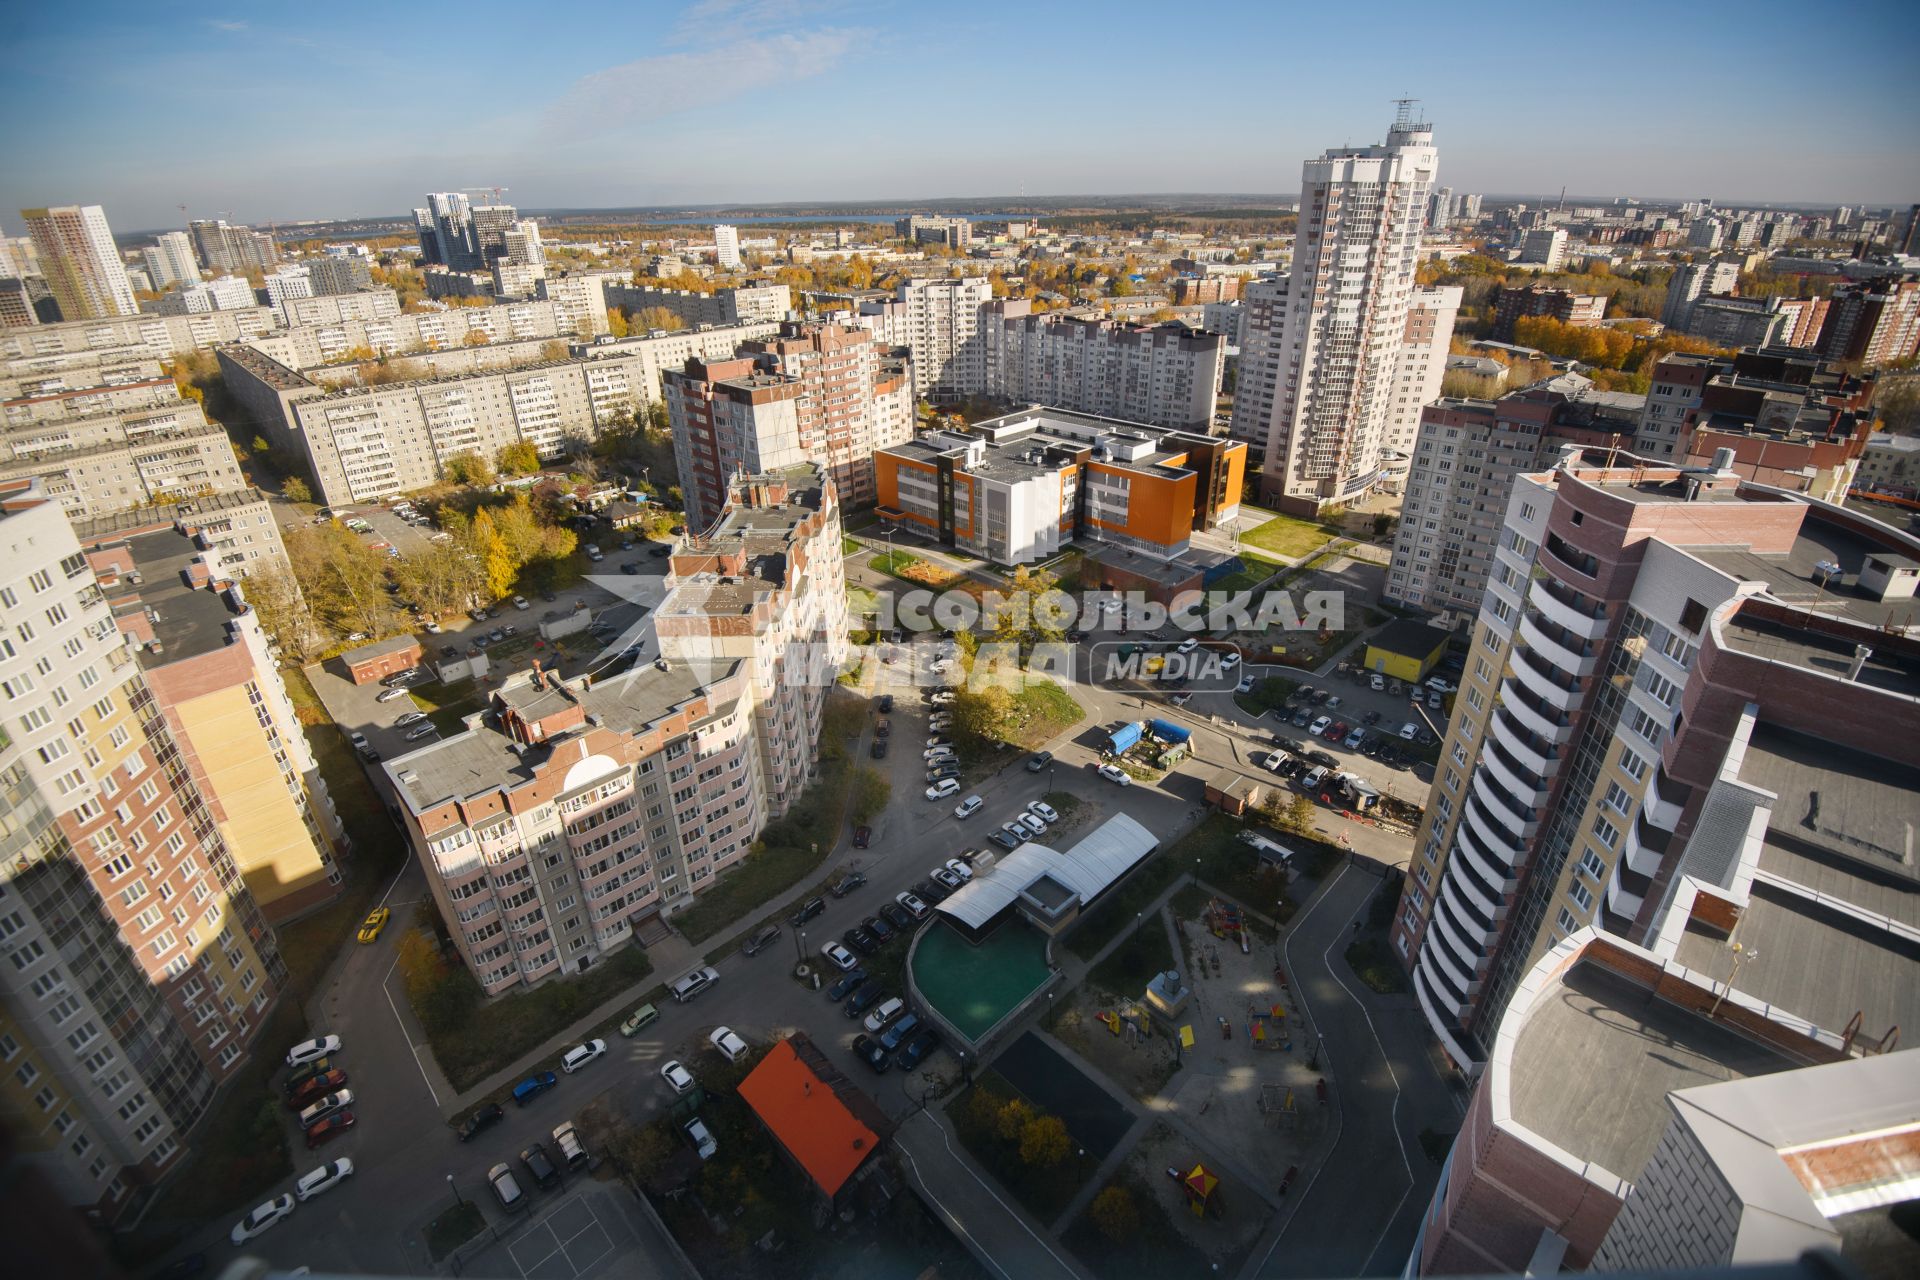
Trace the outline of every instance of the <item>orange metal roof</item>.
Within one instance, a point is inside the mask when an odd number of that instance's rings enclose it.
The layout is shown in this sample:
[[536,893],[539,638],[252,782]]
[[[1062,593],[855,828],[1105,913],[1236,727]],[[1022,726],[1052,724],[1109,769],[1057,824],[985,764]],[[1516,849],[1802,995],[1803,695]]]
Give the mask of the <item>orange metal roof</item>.
[[856,1118],[830,1087],[802,1062],[789,1042],[782,1039],[741,1083],[738,1092],[760,1119],[828,1196],[832,1198],[879,1144],[878,1135]]

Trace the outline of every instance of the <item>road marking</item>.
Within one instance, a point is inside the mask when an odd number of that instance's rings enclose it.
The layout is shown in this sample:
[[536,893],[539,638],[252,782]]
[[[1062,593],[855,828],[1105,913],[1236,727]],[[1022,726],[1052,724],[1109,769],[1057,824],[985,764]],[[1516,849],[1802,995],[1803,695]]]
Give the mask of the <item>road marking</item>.
[[436,1108],[440,1105],[437,1093],[433,1087],[417,1048],[413,1043],[404,1021],[399,1014],[390,989],[390,980],[397,965],[397,954],[382,982],[382,989],[396,1022],[408,1044],[424,1083],[428,1089]]
[[[1054,1250],[1016,1211],[1006,1204],[991,1187],[968,1167],[953,1150],[945,1128],[930,1117],[926,1117],[923,1111],[922,1116],[939,1131],[943,1144],[954,1163],[958,1167],[977,1183],[998,1204],[1070,1275],[1077,1275],[1073,1267]],[[948,1213],[949,1219],[954,1216],[942,1206],[944,1212]],[[1001,1270],[996,1262],[995,1269]],[[1006,1274],[1002,1269],[1002,1276]]]

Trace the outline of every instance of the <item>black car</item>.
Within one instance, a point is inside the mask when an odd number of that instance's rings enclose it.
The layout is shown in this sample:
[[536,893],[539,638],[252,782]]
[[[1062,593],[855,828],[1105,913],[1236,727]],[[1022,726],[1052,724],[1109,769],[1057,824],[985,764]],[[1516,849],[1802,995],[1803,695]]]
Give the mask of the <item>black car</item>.
[[771,945],[779,936],[781,928],[777,925],[768,925],[758,931],[742,945],[742,952],[751,957]]
[[672,548],[668,546],[657,546],[648,552],[650,558],[666,558],[672,554]]
[[879,946],[877,939],[863,927],[855,926],[845,931],[841,937],[843,943],[858,954],[865,956],[872,956]]
[[1037,773],[1051,765],[1054,759],[1051,752],[1043,751],[1030,756],[1026,763],[1027,772]]
[[875,938],[877,942],[884,945],[892,940],[896,935],[896,930],[876,916],[871,915],[864,918],[859,927],[863,928]]
[[876,760],[885,759],[888,753],[889,745],[889,739],[883,738],[876,738],[870,746],[870,757]]
[[895,698],[890,694],[885,694],[876,700],[876,709],[879,714],[889,714],[894,710]]
[[856,967],[840,976],[827,990],[827,997],[830,1002],[837,1003],[845,998],[863,983],[867,981],[868,975],[862,967]]
[[988,834],[988,839],[994,843],[1009,851],[1016,849],[1021,842],[1017,840],[1004,830],[996,829]]
[[290,1097],[301,1091],[312,1081],[333,1069],[333,1065],[329,1057],[322,1057],[295,1069],[283,1084],[284,1091]]
[[458,1129],[459,1140],[464,1143],[503,1118],[503,1110],[499,1104],[488,1104],[473,1113]]
[[912,914],[897,902],[883,904],[878,913],[900,933],[910,932],[914,924]]
[[829,892],[836,898],[843,898],[857,889],[867,884],[867,879],[861,872],[850,872],[838,882],[829,888]]
[[891,1057],[887,1050],[871,1037],[863,1034],[856,1036],[853,1042],[853,1052],[859,1057],[877,1074],[883,1074],[892,1067]]
[[877,980],[867,980],[847,998],[842,1010],[848,1018],[855,1018],[863,1014],[884,997],[884,988]]
[[934,880],[928,879],[916,883],[911,886],[911,892],[929,905],[936,904],[944,900],[951,893],[945,886]]
[[912,1070],[939,1048],[940,1041],[937,1033],[931,1027],[920,1029],[898,1049],[895,1055],[895,1064],[903,1071]]
[[1378,724],[1382,717],[1380,712],[1376,710],[1370,710],[1363,716],[1362,720],[1363,724],[1370,726]]
[[544,602],[551,603],[555,602],[557,598],[556,594],[550,590],[541,592],[541,597]]
[[927,770],[925,775],[926,781],[929,785],[948,779],[957,778],[961,775],[957,765],[945,764]]
[[519,1157],[532,1181],[541,1188],[550,1188],[559,1182],[559,1174],[557,1169],[541,1143],[535,1141],[522,1151]]
[[635,561],[629,561],[621,564],[621,572],[626,575],[637,575],[640,571],[641,566]]
[[817,897],[808,900],[799,907],[789,921],[792,926],[797,928],[814,918],[824,913],[826,906],[825,900]]
[[1339,769],[1340,761],[1327,752],[1320,750],[1315,750],[1305,753],[1307,759],[1317,765],[1332,769]]

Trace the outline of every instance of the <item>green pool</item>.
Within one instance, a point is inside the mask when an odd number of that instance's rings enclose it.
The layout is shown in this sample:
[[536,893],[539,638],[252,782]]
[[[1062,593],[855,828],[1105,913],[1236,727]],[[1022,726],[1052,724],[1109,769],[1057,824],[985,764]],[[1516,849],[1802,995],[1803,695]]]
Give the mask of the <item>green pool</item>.
[[976,1044],[1026,997],[1039,988],[1048,976],[1045,936],[1016,917],[1003,923],[979,945],[972,944],[948,924],[938,921],[920,938],[913,957],[912,979],[922,999]]

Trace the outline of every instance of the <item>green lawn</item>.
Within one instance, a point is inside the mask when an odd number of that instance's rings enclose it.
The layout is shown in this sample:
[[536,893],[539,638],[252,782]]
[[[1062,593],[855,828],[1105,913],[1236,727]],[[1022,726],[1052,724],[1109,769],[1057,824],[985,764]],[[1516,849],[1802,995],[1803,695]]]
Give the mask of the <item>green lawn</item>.
[[1050,680],[1035,678],[1027,681],[1022,689],[1014,695],[1013,706],[1003,730],[1004,737],[1015,746],[1030,750],[1036,749],[1085,717],[1085,710],[1064,688]]
[[1279,562],[1253,554],[1243,546],[1239,554],[1243,567],[1219,579],[1209,586],[1208,590],[1218,592],[1249,592],[1286,567]]
[[895,550],[891,552],[876,552],[868,563],[877,571],[899,576],[913,566],[926,563],[922,558],[914,556],[904,550]]
[[444,738],[464,731],[464,717],[485,708],[487,699],[471,679],[449,684],[432,683],[412,688],[409,693],[415,706],[425,713]]
[[1089,972],[1087,980],[1111,994],[1137,997],[1155,976],[1175,966],[1172,946],[1160,915],[1156,913],[1149,916],[1104,960]]
[[843,555],[848,556],[858,553],[863,547],[861,543],[854,539],[843,535],[842,543]]
[[1253,690],[1248,693],[1235,695],[1236,704],[1248,714],[1257,716],[1269,710],[1280,711],[1285,707],[1286,699],[1298,686],[1300,682],[1283,677],[1267,677],[1258,681]]
[[1241,535],[1241,543],[1270,552],[1289,561],[1297,560],[1317,550],[1340,531],[1335,527],[1284,515],[1275,515],[1272,519],[1252,530]]
[[481,1232],[485,1226],[484,1214],[472,1200],[464,1200],[459,1204],[450,1207],[429,1225],[426,1236],[431,1260],[438,1262]]

